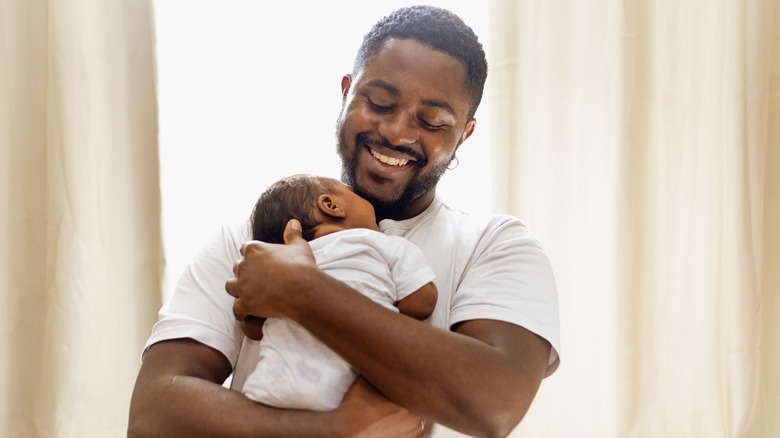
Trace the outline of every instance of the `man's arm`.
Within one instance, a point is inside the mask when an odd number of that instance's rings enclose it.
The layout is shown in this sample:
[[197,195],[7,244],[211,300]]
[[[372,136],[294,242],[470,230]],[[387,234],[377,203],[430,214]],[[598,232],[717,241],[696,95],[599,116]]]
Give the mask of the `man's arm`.
[[500,321],[476,320],[460,323],[452,332],[428,325],[383,308],[348,286],[317,269],[310,249],[299,233],[288,225],[284,246],[250,242],[242,248],[243,261],[234,268],[236,279],[227,282],[226,289],[236,298],[234,312],[239,319],[247,315],[289,317],[298,322],[344,358],[385,395],[409,409],[448,427],[476,436],[505,436],[517,425],[529,407],[545,374],[551,347],[547,341],[521,327]]
[[[157,436],[163,437],[180,436],[196,437],[201,436],[261,436],[290,436],[294,434],[316,436],[314,432],[325,429],[320,417],[312,412],[306,420],[296,424],[290,414],[307,415],[300,412],[280,412],[254,402],[237,392],[228,390],[220,385],[230,373],[230,364],[221,353],[196,341],[184,339],[156,343],[148,351],[138,377],[131,402],[128,436],[150,437]],[[306,426],[311,427],[309,431],[299,429]],[[260,426],[268,428],[261,431]]]
[[341,407],[332,412],[313,412],[279,409],[256,403],[237,392],[220,386],[230,373],[230,364],[221,353],[194,340],[178,339],[154,344],[147,353],[136,383],[131,402],[128,437],[170,437],[175,436],[198,437],[288,437],[292,436],[323,437],[359,436],[364,437],[417,436],[420,432],[420,419],[384,397],[362,380],[353,385],[347,393]]

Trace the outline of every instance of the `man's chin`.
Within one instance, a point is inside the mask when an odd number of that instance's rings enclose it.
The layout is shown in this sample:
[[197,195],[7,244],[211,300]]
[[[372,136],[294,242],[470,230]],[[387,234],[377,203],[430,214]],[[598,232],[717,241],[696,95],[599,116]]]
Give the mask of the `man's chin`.
[[359,189],[354,192],[366,199],[376,208],[380,208],[384,209],[391,208],[395,208],[399,206],[400,196],[392,196],[385,193],[380,193],[372,191],[364,191]]
[[356,182],[356,187],[353,187],[353,191],[358,195],[369,201],[373,205],[375,209],[382,209],[384,210],[399,207],[399,201],[402,197],[402,193],[398,193],[397,191],[389,191],[382,187],[372,187],[372,185],[367,185],[360,182]]

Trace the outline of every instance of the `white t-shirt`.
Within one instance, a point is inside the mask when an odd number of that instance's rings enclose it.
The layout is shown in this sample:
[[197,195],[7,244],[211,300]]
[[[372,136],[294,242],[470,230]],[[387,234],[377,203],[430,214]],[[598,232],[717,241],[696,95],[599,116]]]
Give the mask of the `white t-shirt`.
[[[438,297],[436,309],[429,321],[434,325],[447,329],[460,322],[477,319],[493,319],[519,325],[547,340],[552,346],[546,375],[552,374],[559,364],[560,332],[556,284],[549,261],[539,241],[519,219],[506,215],[498,215],[480,218],[449,208],[437,197],[421,215],[402,221],[383,220],[379,225],[384,234],[404,236],[421,249],[435,274]],[[183,274],[170,300],[162,308],[146,348],[159,341],[180,338],[192,338],[223,353],[234,367],[233,387],[255,368],[257,356],[241,354],[242,344],[255,342],[244,338],[232,314],[233,298],[225,292],[225,282],[233,277],[232,266],[240,256],[239,248],[250,236],[246,223],[224,228],[193,259]]]
[[[270,406],[285,408],[327,411],[338,407],[346,391],[358,376],[348,363],[296,322],[286,318],[270,318],[263,324],[263,337],[255,357],[259,362],[242,385],[236,380],[234,387],[240,386],[247,397]],[[403,237],[389,236],[369,229],[351,229],[330,234],[310,241],[317,264],[325,273],[342,281],[384,307],[397,311],[395,304],[435,279],[433,272],[429,267],[422,252]],[[241,356],[251,357],[245,350]]]

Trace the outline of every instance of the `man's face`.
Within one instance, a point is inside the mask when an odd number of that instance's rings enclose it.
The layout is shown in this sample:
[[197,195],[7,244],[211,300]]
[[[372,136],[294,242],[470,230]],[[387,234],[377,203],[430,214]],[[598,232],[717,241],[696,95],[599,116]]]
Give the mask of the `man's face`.
[[433,200],[436,185],[459,146],[472,133],[475,121],[466,119],[469,108],[469,100],[465,90],[465,70],[459,61],[447,54],[432,49],[414,40],[394,40],[390,39],[356,78],[346,78],[341,82],[345,100],[338,122],[338,150],[342,163],[342,179],[359,195],[371,201],[376,208],[379,219],[387,217],[402,219],[419,214]]

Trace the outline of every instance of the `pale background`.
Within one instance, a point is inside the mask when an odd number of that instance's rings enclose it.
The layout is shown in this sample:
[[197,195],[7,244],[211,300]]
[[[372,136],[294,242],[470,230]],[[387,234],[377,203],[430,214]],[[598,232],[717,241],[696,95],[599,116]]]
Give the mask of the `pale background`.
[[[545,244],[558,280],[563,348],[561,369],[544,381],[537,398],[513,437],[774,437],[780,435],[780,148],[780,3],[773,0],[495,0],[441,2],[463,16],[485,43],[491,70],[476,133],[460,150],[460,167],[444,176],[440,192],[447,202],[465,210],[507,212],[523,218]],[[271,2],[228,0],[0,0],[0,319],[0,437],[124,437],[129,401],[141,350],[161,305],[193,251],[223,223],[244,219],[261,188],[281,175],[300,171],[337,175],[334,128],[340,102],[339,85],[363,34],[378,17],[406,2]]]

